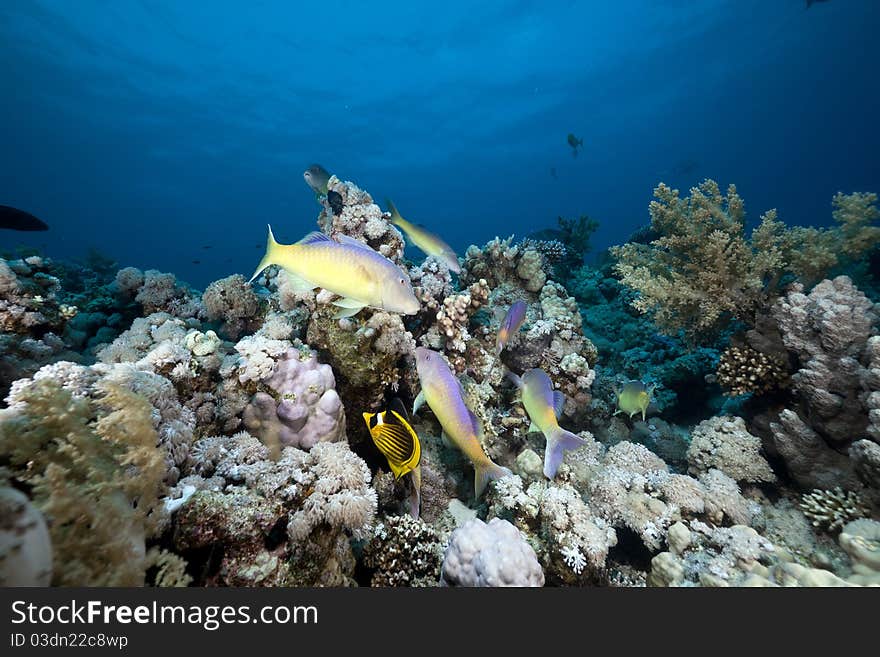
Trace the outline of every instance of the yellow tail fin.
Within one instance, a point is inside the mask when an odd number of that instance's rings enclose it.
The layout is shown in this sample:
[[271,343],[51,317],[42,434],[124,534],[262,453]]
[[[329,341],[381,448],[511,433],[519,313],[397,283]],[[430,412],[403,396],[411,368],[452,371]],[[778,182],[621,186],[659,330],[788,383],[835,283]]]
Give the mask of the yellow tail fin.
[[270,224],[268,227],[268,235],[266,251],[255,272],[249,282],[252,282],[264,269],[273,264],[277,264],[278,249],[281,245],[275,240]]

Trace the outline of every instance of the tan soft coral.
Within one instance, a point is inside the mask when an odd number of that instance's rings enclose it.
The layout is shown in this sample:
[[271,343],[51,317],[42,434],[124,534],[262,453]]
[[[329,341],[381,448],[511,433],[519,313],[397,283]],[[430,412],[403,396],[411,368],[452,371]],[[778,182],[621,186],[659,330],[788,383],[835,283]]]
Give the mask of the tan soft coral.
[[662,183],[654,191],[655,199],[649,206],[653,230],[660,236],[649,244],[631,243],[611,249],[618,261],[616,268],[624,284],[640,293],[633,305],[640,311],[652,313],[657,323],[668,333],[683,329],[694,338],[722,329],[732,317],[752,324],[756,311],[766,307],[778,294],[777,283],[786,272],[813,281],[845,257],[856,257],[877,241],[880,228],[869,225],[878,217],[873,194],[836,195],[834,218],[841,225],[835,229],[788,228],[777,219],[775,209],[765,213],[749,238],[745,235],[745,205],[732,184],[724,195],[715,181],[707,180],[690,190],[690,196],[682,200],[678,191]]
[[53,584],[72,586],[135,586],[144,584],[146,561],[145,539],[157,529],[160,516],[158,503],[165,471],[164,458],[151,417],[152,405],[144,398],[118,385],[102,384],[96,388],[96,397],[89,399],[77,398],[51,379],[42,379],[19,388],[11,407],[0,412],[0,451],[6,455],[13,479],[30,488],[33,501],[47,518],[55,560]]

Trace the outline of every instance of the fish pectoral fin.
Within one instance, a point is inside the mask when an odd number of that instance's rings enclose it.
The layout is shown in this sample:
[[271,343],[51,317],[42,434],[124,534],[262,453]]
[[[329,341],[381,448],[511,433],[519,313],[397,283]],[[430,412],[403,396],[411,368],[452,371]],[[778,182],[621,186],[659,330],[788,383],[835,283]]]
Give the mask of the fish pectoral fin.
[[332,304],[338,307],[351,309],[355,308],[359,310],[367,305],[362,301],[347,297],[343,297],[343,298],[333,301]]
[[554,403],[554,408],[557,419],[561,419],[560,418],[562,414],[565,402],[565,395],[560,391],[554,391],[553,395]]
[[333,320],[352,317],[361,311],[364,306],[362,305],[355,307],[342,307],[332,316]]
[[297,292],[301,292],[312,291],[316,286],[297,275],[285,271],[288,283],[293,290]]
[[531,422],[529,427],[528,429],[528,433],[541,433],[541,431],[539,427],[533,422]]
[[412,415],[414,416],[425,402],[426,401],[424,393],[424,390],[419,392],[414,401]]

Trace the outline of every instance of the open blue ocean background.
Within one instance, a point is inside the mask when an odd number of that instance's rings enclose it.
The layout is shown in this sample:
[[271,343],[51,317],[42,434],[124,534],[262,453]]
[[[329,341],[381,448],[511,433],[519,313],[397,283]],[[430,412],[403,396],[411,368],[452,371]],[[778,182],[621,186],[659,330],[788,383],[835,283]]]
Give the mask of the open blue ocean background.
[[[407,219],[427,225],[462,253],[468,244],[555,226],[557,216],[587,214],[601,222],[593,241],[597,249],[622,241],[648,219],[647,205],[658,180],[685,190],[705,177],[738,185],[752,220],[773,206],[788,224],[829,224],[831,196],[838,191],[880,191],[880,86],[878,82],[880,1],[828,0],[807,6],[803,0],[621,0],[617,2],[233,2],[4,0],[0,6],[0,203],[20,207],[47,221],[51,231],[31,234],[0,231],[0,251],[28,244],[56,257],[80,257],[95,247],[125,265],[171,271],[197,287],[234,272],[250,275],[265,245],[266,222],[282,242],[293,242],[314,227],[319,207],[301,175],[312,161],[370,191],[378,201],[390,195]],[[585,141],[576,159],[565,138],[570,131]]]

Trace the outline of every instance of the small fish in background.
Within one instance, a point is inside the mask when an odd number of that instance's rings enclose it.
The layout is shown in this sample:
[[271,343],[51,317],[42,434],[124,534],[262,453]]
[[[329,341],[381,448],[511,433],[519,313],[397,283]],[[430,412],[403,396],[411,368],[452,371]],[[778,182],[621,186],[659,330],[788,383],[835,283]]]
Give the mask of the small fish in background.
[[0,205],[0,229],[4,229],[20,231],[45,231],[49,229],[48,225],[40,219],[29,213],[14,207],[4,205]]
[[408,240],[429,256],[433,256],[445,264],[453,273],[460,273],[461,269],[457,256],[453,249],[441,239],[424,228],[408,221],[402,217],[390,199],[385,200],[391,214],[390,222],[402,229],[406,235]]
[[425,401],[434,413],[441,425],[444,434],[473,464],[475,471],[474,489],[477,499],[481,496],[489,482],[512,474],[508,468],[495,464],[484,452],[481,443],[484,434],[482,426],[478,419],[466,404],[460,383],[439,353],[419,346],[416,350],[416,361],[421,390],[415,400],[413,410],[414,415]]
[[327,200],[333,215],[338,217],[342,213],[344,206],[342,195],[335,191],[331,190],[327,192]]
[[499,357],[509,340],[519,329],[525,320],[527,305],[524,301],[518,300],[510,306],[498,330],[496,338],[496,359]]
[[312,164],[304,171],[303,176],[305,181],[318,197],[327,195],[328,191],[328,185],[330,174],[319,164]]
[[212,248],[212,245],[203,245],[201,249],[208,250]]
[[651,402],[654,386],[648,387],[641,381],[633,380],[626,383],[620,390],[616,392],[618,398],[617,402],[618,408],[613,415],[626,412],[631,419],[636,413],[641,413],[643,422],[646,417],[646,411]]
[[578,139],[573,133],[569,133],[567,137],[567,141],[568,145],[572,148],[572,155],[576,158],[578,154],[578,147],[583,147],[583,139]]
[[421,306],[413,291],[409,277],[394,263],[362,242],[341,234],[334,239],[317,231],[310,233],[296,244],[284,245],[277,243],[269,225],[266,252],[250,281],[254,280],[269,265],[278,265],[287,272],[290,285],[296,291],[308,291],[321,287],[343,298],[332,303],[340,308],[333,319],[354,316],[365,306],[408,315],[417,314]]
[[201,264],[201,261],[199,260],[191,260],[192,264],[197,265]]
[[557,172],[555,167],[551,167],[550,170],[550,174],[552,178],[557,179],[558,179]]
[[554,478],[562,461],[565,451],[576,449],[586,444],[585,440],[579,436],[560,427],[558,422],[565,400],[564,393],[553,390],[553,385],[549,377],[543,370],[535,368],[527,371],[520,377],[508,371],[507,376],[520,391],[522,403],[531,421],[528,432],[539,432],[544,434],[546,441],[543,473],[549,480]]
[[806,5],[805,9],[809,9],[814,3],[820,2],[824,2],[827,0],[806,0]]
[[395,398],[390,402],[388,410],[377,413],[362,413],[373,441],[379,451],[385,456],[397,481],[410,472],[414,490],[410,502],[410,512],[413,518],[419,518],[420,508],[420,493],[421,477],[420,468],[421,446],[418,436],[411,426],[405,409],[401,401]]

